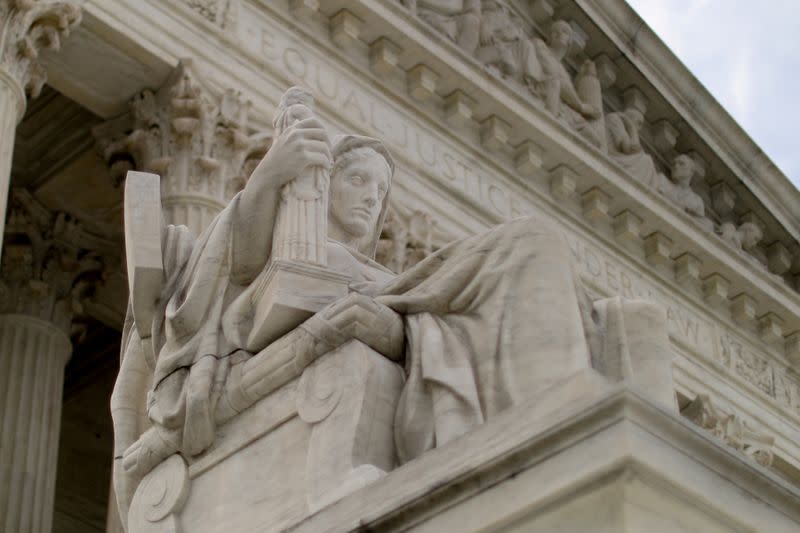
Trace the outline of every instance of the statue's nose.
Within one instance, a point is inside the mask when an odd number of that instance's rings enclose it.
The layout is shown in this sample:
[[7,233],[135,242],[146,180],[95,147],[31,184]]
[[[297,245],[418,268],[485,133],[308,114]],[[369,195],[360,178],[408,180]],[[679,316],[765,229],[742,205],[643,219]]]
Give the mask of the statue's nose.
[[373,207],[377,204],[378,200],[378,190],[377,186],[373,186],[368,187],[368,188],[364,195],[364,200],[368,207]]

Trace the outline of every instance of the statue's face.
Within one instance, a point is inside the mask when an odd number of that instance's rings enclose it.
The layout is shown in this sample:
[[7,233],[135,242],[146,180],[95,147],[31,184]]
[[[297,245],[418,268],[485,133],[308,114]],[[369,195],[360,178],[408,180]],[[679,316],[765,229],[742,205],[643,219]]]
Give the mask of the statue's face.
[[637,131],[641,130],[644,122],[644,117],[641,112],[634,108],[630,107],[625,110],[625,114],[634,126]]
[[569,45],[572,37],[572,32],[570,27],[566,22],[558,21],[552,25],[550,32],[550,42],[551,46],[558,46],[566,49]]
[[759,226],[753,223],[748,222],[743,224],[740,228],[742,239],[742,246],[746,249],[756,246],[763,236],[762,232]]
[[336,225],[339,230],[351,238],[359,239],[367,235],[375,228],[389,184],[390,172],[388,165],[382,156],[370,150],[366,155],[355,158],[332,175],[330,186],[330,206],[329,219],[330,223]]
[[682,155],[675,158],[673,165],[673,171],[672,173],[673,179],[676,183],[685,184],[691,181],[694,171],[694,163],[688,156]]

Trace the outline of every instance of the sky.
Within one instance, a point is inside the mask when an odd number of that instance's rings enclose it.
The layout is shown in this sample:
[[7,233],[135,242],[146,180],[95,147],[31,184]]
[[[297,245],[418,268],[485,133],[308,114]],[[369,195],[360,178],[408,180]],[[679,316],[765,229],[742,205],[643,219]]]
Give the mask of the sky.
[[627,0],[645,21],[673,51],[793,183],[800,189],[800,136],[796,132],[800,126],[800,0]]

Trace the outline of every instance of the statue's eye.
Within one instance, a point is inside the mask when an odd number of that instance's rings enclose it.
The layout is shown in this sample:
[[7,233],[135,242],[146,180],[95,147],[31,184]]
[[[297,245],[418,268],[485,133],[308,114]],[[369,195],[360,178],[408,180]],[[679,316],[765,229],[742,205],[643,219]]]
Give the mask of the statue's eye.
[[351,184],[356,185],[361,185],[364,183],[364,179],[360,176],[358,175],[354,175],[350,177],[350,180]]

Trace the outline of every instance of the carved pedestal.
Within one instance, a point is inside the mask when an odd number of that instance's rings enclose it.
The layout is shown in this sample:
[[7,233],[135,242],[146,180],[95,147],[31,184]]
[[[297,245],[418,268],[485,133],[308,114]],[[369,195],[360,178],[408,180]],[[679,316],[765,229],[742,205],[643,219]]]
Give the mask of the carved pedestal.
[[53,511],[62,398],[64,368],[71,352],[71,342],[64,332],[53,324],[31,316],[6,314],[0,316],[0,445],[0,530],[10,532],[50,533]]
[[297,401],[298,412],[301,419],[312,426],[306,463],[306,479],[308,483],[308,508],[312,513],[384,476],[395,467],[394,417],[403,382],[402,369],[357,340],[350,343],[315,362],[306,369],[299,382]]
[[395,467],[394,417],[403,382],[403,371],[399,366],[358,341],[350,341],[308,366],[300,377],[289,382],[218,428],[215,445],[199,456],[187,459],[174,455],[146,475],[136,491],[129,513],[128,533],[192,531],[199,533],[219,532],[278,531],[288,528],[321,509],[381,478]]

